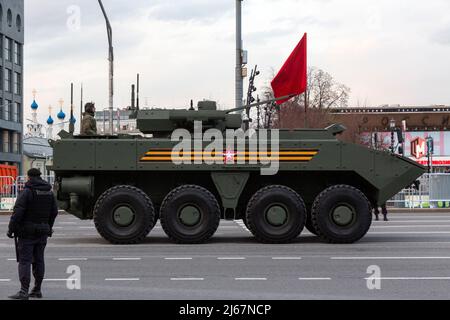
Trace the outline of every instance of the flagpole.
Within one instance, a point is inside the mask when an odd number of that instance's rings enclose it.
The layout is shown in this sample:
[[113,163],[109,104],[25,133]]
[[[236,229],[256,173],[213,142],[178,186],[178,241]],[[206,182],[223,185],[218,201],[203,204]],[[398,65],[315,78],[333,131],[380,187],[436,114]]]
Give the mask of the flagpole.
[[307,94],[308,90],[308,86],[307,85],[304,95],[305,112],[305,118],[304,122],[305,124],[305,128],[308,128],[308,122],[307,118],[308,112],[308,98]]
[[308,90],[309,86],[308,81],[308,65],[307,60],[308,62],[307,56],[308,58],[307,51],[307,34],[306,32],[304,36],[306,40],[306,50],[305,48],[306,53],[305,57],[306,61],[306,88],[304,93],[305,115],[305,128],[308,128],[308,118],[307,120],[308,112]]

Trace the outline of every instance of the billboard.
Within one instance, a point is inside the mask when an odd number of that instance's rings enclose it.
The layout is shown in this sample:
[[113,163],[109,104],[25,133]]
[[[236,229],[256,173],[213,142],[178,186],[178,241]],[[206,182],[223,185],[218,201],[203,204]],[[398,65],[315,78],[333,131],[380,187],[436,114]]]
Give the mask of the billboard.
[[[427,151],[426,142],[427,138],[432,137],[434,141],[434,151],[432,159],[433,163],[433,166],[441,166],[450,167],[450,131],[437,131],[433,132],[406,132],[405,137],[405,156],[423,165],[427,165]],[[385,146],[389,146],[391,142],[391,132],[382,132],[378,134],[378,140]],[[395,135],[395,144],[398,145],[397,135]]]

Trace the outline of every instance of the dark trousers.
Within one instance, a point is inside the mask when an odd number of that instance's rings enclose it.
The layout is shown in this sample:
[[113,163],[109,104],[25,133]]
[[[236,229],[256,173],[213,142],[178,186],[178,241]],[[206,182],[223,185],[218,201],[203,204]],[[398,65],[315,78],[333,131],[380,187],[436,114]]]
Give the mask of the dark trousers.
[[[382,213],[385,218],[387,218],[388,213],[387,209],[386,204],[385,204],[381,206],[382,209]],[[375,215],[377,218],[378,220],[379,213],[380,215],[379,208],[377,207],[375,207],[374,210]]]
[[[387,215],[388,213],[386,205],[384,205],[380,208],[382,208],[382,213],[383,215]],[[375,214],[378,215],[379,215],[379,210],[376,206],[375,210]]]
[[19,268],[18,266],[19,277],[21,284],[21,291],[28,292],[30,286],[31,276],[31,266],[33,271],[33,275],[35,280],[35,286],[39,291],[45,275],[45,267],[44,254],[47,243],[47,236],[42,236],[42,237],[31,239],[27,239],[19,238],[18,242],[19,260]]

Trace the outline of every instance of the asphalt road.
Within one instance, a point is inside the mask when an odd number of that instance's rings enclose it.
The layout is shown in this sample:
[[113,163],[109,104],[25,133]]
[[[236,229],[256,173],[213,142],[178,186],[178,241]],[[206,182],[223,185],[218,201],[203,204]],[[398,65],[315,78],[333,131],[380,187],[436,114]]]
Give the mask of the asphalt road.
[[[369,234],[360,242],[350,245],[332,245],[323,243],[316,237],[305,231],[295,243],[287,245],[267,245],[257,243],[241,222],[223,221],[217,233],[210,243],[202,245],[177,245],[170,243],[158,223],[144,244],[133,246],[112,246],[97,234],[92,222],[84,222],[63,214],[57,220],[54,237],[50,240],[46,253],[47,269],[44,293],[47,299],[176,299],[201,300],[216,299],[231,300],[284,299],[450,299],[450,213],[419,214],[409,213],[391,215],[391,222],[375,222]],[[13,242],[5,237],[9,217],[0,217],[0,299],[5,299],[19,288]]]

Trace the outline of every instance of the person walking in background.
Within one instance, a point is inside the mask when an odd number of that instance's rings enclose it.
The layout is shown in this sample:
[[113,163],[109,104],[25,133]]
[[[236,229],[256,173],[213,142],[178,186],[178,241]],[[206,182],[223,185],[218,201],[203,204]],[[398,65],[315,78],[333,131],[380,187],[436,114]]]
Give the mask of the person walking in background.
[[[384,221],[389,221],[387,216],[388,214],[386,203],[381,206],[383,217],[384,215]],[[377,221],[379,221],[379,216],[380,212],[378,207],[377,205],[374,209],[376,220]]]
[[[52,234],[52,230],[58,211],[56,202],[51,185],[41,178],[41,172],[37,169],[32,169],[28,171],[28,181],[25,185],[25,189],[19,196],[14,207],[14,211],[10,221],[7,236],[16,240],[16,252],[19,264],[18,269],[21,286],[21,290],[16,294],[8,298],[18,300],[28,300],[30,297],[35,298],[42,298],[41,286],[44,279],[45,269],[44,252],[47,244],[47,240]],[[31,266],[32,266],[35,285],[31,293],[29,295],[29,288],[31,280]]]

